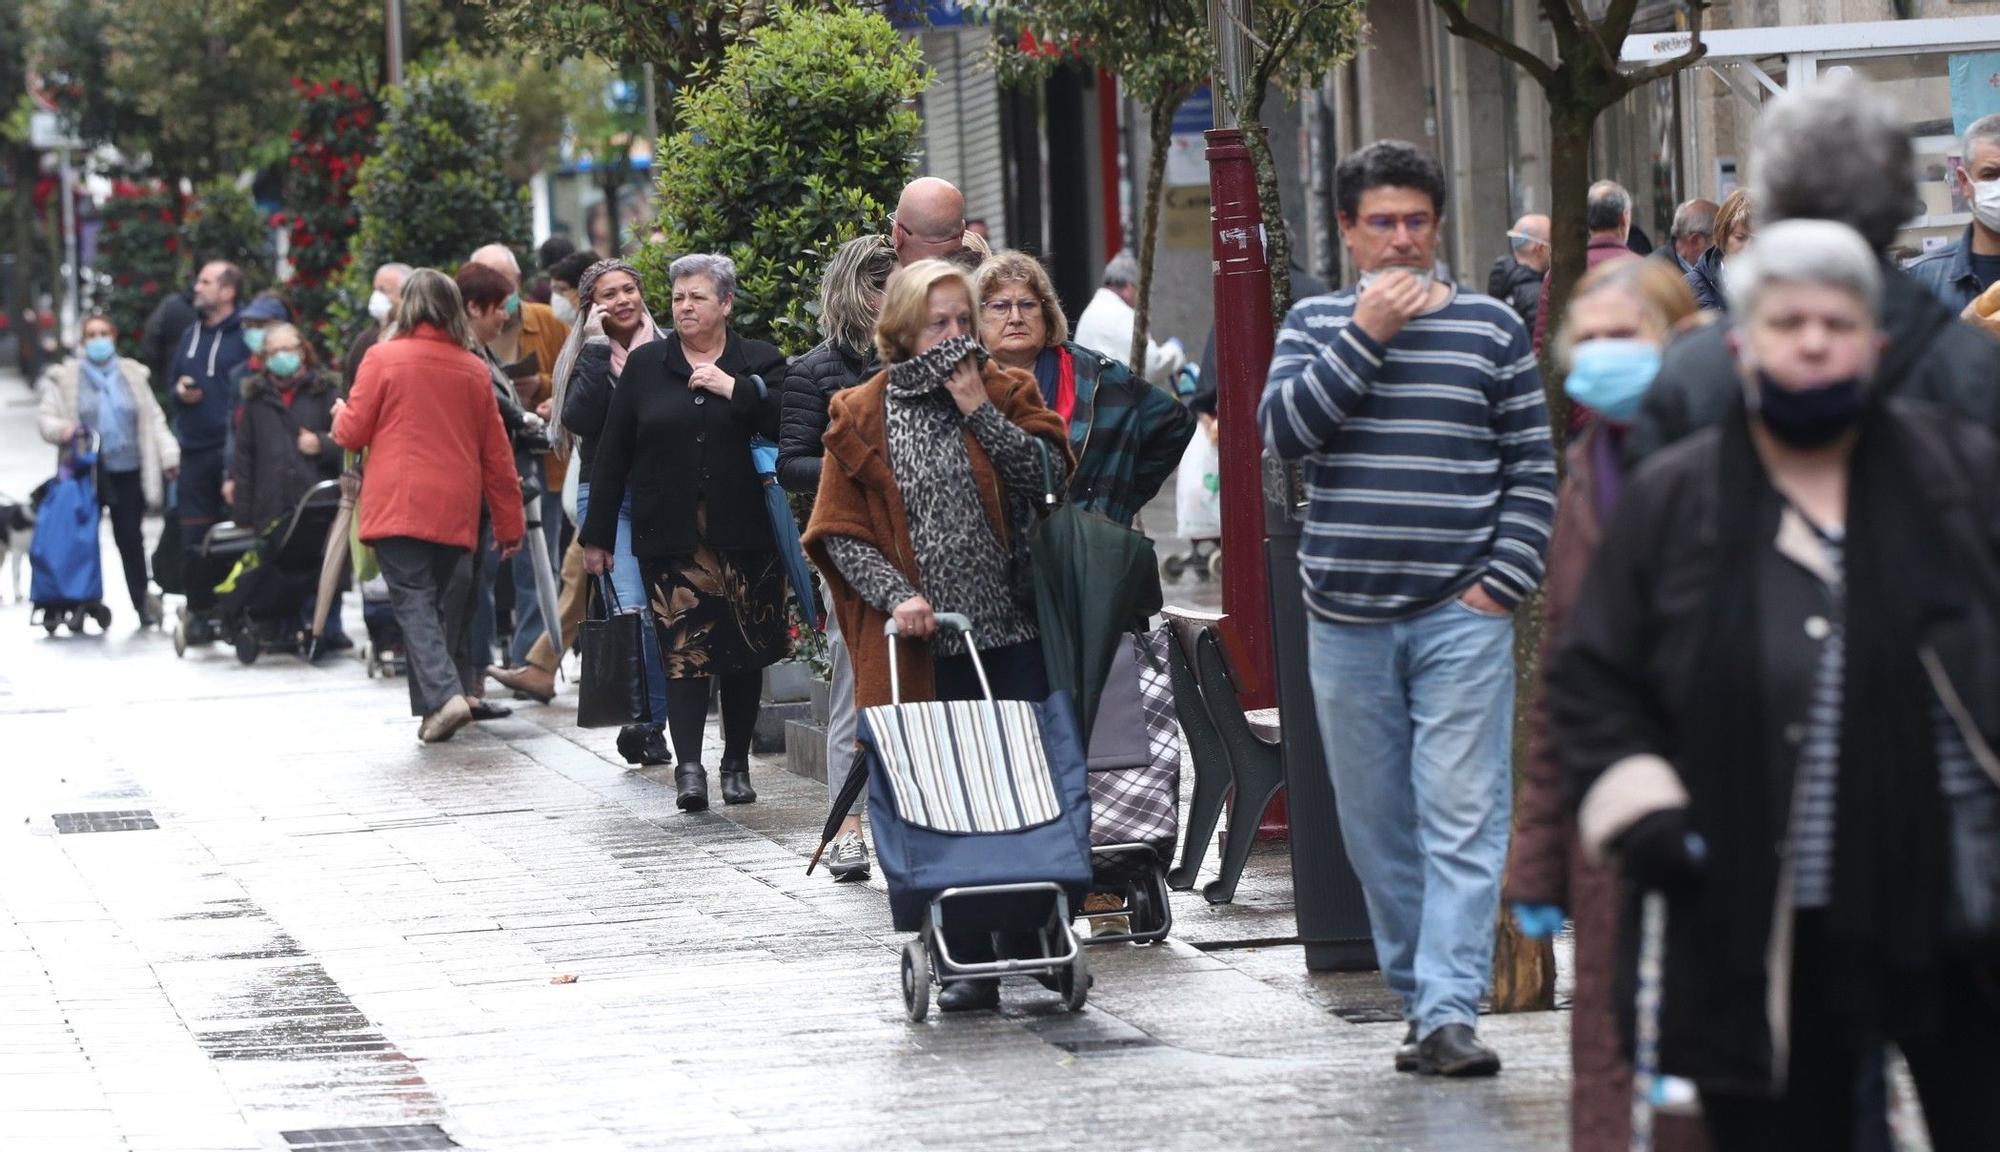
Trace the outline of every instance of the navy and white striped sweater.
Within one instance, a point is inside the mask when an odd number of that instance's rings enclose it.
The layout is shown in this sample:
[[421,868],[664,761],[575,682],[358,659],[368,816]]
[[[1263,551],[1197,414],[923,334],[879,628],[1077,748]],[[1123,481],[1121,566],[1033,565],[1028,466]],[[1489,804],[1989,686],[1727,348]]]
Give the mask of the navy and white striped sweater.
[[1444,305],[1409,322],[1386,349],[1352,323],[1357,300],[1353,290],[1302,300],[1291,309],[1279,335],[1258,415],[1266,444],[1284,459],[1303,460],[1310,509],[1299,552],[1308,608],[1323,619],[1377,622],[1413,616],[1460,594],[1477,581],[1499,602],[1513,608],[1540,582],[1555,509],[1557,473],[1545,402],[1528,334],[1509,307],[1489,297],[1455,290]]

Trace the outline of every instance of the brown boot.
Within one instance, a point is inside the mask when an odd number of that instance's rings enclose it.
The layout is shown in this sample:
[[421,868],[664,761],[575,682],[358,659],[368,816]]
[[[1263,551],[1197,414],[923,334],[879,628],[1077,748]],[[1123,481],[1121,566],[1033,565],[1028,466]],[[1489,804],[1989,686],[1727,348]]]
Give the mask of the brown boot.
[[485,669],[487,677],[514,691],[543,704],[551,703],[556,693],[555,673],[532,665],[525,665],[514,668],[492,666]]

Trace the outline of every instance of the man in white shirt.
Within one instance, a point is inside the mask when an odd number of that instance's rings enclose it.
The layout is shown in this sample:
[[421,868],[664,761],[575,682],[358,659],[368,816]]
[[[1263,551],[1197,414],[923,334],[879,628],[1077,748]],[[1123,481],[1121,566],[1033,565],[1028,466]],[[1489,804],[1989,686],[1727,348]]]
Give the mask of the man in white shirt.
[[[1138,274],[1137,260],[1130,251],[1122,251],[1105,266],[1101,287],[1078,319],[1073,338],[1079,344],[1121,363],[1126,362],[1132,354]],[[1144,365],[1132,365],[1150,382],[1170,386],[1174,375],[1186,361],[1185,352],[1178,338],[1156,343],[1148,337]]]

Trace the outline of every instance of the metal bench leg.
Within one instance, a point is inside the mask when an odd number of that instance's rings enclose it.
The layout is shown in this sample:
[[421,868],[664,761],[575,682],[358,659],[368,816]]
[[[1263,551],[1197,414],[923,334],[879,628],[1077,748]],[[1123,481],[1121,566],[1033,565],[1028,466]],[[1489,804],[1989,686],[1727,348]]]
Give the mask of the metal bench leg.
[[1176,635],[1169,642],[1169,663],[1176,713],[1187,739],[1193,764],[1194,786],[1180,863],[1168,873],[1168,886],[1181,891],[1193,888],[1212,839],[1232,780],[1228,752],[1210,714],[1184,648]]
[[1208,632],[1197,640],[1197,662],[1203,698],[1212,702],[1211,716],[1225,746],[1232,773],[1233,792],[1220,876],[1202,891],[1209,903],[1227,903],[1232,900],[1264,813],[1284,783],[1280,747],[1259,740],[1250,728],[1228,674],[1218,636]]

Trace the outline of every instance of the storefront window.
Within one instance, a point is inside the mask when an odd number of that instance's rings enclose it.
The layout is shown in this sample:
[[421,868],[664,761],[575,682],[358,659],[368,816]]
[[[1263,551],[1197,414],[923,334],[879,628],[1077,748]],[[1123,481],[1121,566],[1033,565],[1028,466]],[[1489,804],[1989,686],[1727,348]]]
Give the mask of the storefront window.
[[1920,207],[1898,241],[1907,249],[1902,255],[1913,256],[1955,242],[1970,220],[1969,209],[1952,174],[1961,163],[1959,138],[1954,128],[1954,99],[1951,78],[1952,54],[1944,52],[1923,53],[1855,59],[1821,59],[1817,74],[1824,80],[1849,71],[1870,80],[1901,109],[1908,123],[1915,157]]

